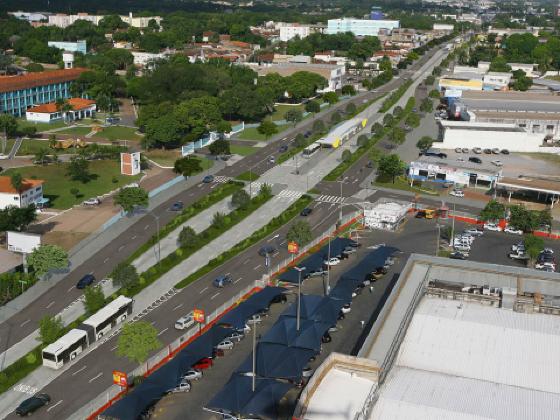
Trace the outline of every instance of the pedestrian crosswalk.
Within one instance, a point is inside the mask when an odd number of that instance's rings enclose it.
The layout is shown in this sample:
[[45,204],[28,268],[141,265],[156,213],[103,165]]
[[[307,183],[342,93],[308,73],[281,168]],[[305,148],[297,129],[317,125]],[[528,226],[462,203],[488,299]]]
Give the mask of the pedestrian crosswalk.
[[324,195],[320,195],[315,201],[327,203],[332,203],[336,204],[343,203],[345,199],[345,197],[336,196]]
[[221,183],[226,183],[232,179],[231,177],[225,176],[220,176],[218,175],[214,177],[214,182]]
[[294,201],[300,198],[303,194],[302,192],[298,191],[290,190],[287,189],[280,191],[277,196],[278,198],[282,198],[292,200]]

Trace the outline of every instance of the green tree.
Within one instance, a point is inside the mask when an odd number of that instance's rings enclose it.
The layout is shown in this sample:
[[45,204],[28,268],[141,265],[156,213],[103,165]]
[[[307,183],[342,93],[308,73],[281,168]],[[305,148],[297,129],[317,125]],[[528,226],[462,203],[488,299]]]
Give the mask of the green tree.
[[305,111],[316,114],[316,113],[320,112],[321,108],[319,103],[317,101],[313,100],[312,100],[305,104]]
[[285,120],[294,124],[294,126],[303,119],[303,113],[298,109],[291,109],[285,113]]
[[202,171],[203,170],[200,159],[194,157],[186,156],[186,157],[176,160],[174,166],[174,172],[181,174],[186,177],[191,176]]
[[484,221],[492,221],[501,219],[504,217],[505,209],[504,205],[495,200],[490,200],[483,209],[480,214],[480,219]]
[[212,221],[211,226],[219,230],[223,229],[225,227],[226,221],[226,216],[224,213],[217,211],[214,215]]
[[89,286],[85,288],[84,295],[84,305],[88,314],[92,314],[96,312],[100,309],[105,306],[105,297],[101,286],[97,285],[98,286]]
[[54,134],[49,134],[48,139],[49,147],[54,148],[56,146],[57,140],[56,134],[52,133]]
[[178,236],[178,242],[180,247],[190,249],[196,247],[198,239],[197,235],[193,228],[189,226],[184,226]]
[[141,207],[145,208],[148,206],[149,202],[148,192],[140,187],[129,187],[125,188],[121,188],[114,198],[114,204],[120,206],[126,214],[132,211],[137,207]]
[[148,357],[151,352],[161,347],[161,343],[157,337],[158,331],[149,323],[141,320],[137,322],[124,324],[118,340],[116,355],[125,357],[131,361],[138,363],[143,363]]
[[509,224],[515,227],[515,228],[523,230],[525,232],[531,232],[537,229],[539,225],[539,213],[535,211],[531,211],[527,209],[522,205],[513,205],[509,207]]
[[399,127],[395,127],[391,132],[389,138],[392,142],[396,144],[400,144],[404,143],[406,137],[406,133],[403,129]]
[[524,71],[522,70],[517,70],[513,72],[513,74],[514,80],[512,86],[514,90],[519,91],[526,91],[532,86],[533,82],[531,78],[527,77]]
[[[375,135],[375,136],[379,136],[382,134],[384,129],[383,125],[377,122],[371,126],[371,133]],[[391,114],[386,114],[389,115]]]
[[230,142],[227,140],[223,139],[219,139],[210,144],[209,149],[210,153],[213,155],[227,155],[231,154],[230,149]]
[[497,72],[509,72],[511,71],[511,67],[507,64],[507,61],[505,57],[501,56],[497,56],[491,61],[490,66],[490,71]]
[[49,315],[45,315],[39,322],[39,335],[38,340],[45,346],[53,343],[64,334],[64,327],[62,321],[59,317],[54,317]]
[[345,149],[342,154],[341,159],[344,162],[346,162],[350,160],[352,156],[351,150]]
[[530,234],[526,234],[528,235],[524,235],[524,241],[525,251],[529,257],[531,263],[535,263],[534,262],[544,247],[544,240],[540,237]]
[[305,245],[311,241],[313,237],[311,228],[309,224],[305,221],[297,221],[291,225],[286,235],[287,242],[296,242],[300,247]]
[[340,113],[337,111],[332,114],[330,119],[331,123],[331,124],[335,125],[341,122],[342,121],[342,117]]
[[339,98],[336,92],[327,92],[323,94],[323,100],[331,105],[332,105],[338,102],[339,100]]
[[548,209],[544,209],[539,212],[538,213],[538,225],[541,226],[547,226],[549,231],[552,225],[552,219],[551,210],[547,208]]
[[429,97],[431,98],[438,99],[440,98],[440,94],[438,90],[436,89],[434,89],[429,92]]
[[305,146],[306,144],[306,139],[302,133],[298,133],[295,138],[294,141],[294,143],[295,147],[300,148]]
[[80,194],[80,192],[78,188],[71,188],[69,192],[73,195],[76,197],[74,198],[78,198]]
[[92,175],[89,170],[89,162],[84,157],[80,156],[75,156],[71,158],[71,159],[67,169],[67,175],[73,180],[79,181],[83,183],[87,183],[92,179]]
[[246,209],[249,204],[251,201],[251,199],[249,195],[244,189],[240,189],[233,193],[231,201],[231,203],[234,208],[245,209]]
[[313,128],[313,132],[318,133],[324,133],[326,129],[324,121],[319,119],[314,122],[313,125],[312,130]]
[[34,157],[34,161],[39,163],[40,165],[44,165],[47,157],[48,156],[48,152],[46,148],[41,148],[37,150]]
[[257,130],[260,134],[264,135],[266,139],[270,138],[270,137],[278,132],[278,128],[276,124],[273,122],[268,120],[265,120],[258,126]]
[[392,114],[388,113],[386,113],[383,118],[383,125],[386,127],[388,127],[392,125],[394,120],[394,118]]
[[356,91],[353,85],[344,85],[341,90],[342,95],[347,95],[354,96],[356,93]]
[[393,115],[395,118],[399,118],[402,115],[403,111],[402,107],[398,106],[396,106],[393,110]]
[[427,86],[431,86],[433,85],[435,81],[435,77],[433,75],[428,75],[424,81],[424,84]]
[[352,102],[351,102],[346,106],[345,111],[348,114],[353,114],[355,113],[357,109],[355,104]]
[[121,262],[117,264],[110,275],[113,285],[118,288],[124,288],[126,289],[134,287],[138,284],[140,279],[135,266],[129,263]]
[[420,106],[420,111],[425,112],[431,112],[433,109],[433,103],[431,99],[429,98],[424,98],[421,103]]
[[392,183],[396,182],[395,181],[395,177],[403,173],[405,167],[405,163],[401,160],[397,154],[390,154],[381,156],[378,162],[378,171],[382,176],[387,177],[392,179]]
[[360,147],[367,147],[369,143],[369,138],[365,135],[363,134],[359,136],[357,140],[357,146]]
[[266,183],[263,183],[260,188],[259,191],[259,195],[263,197],[271,197],[272,195],[272,189],[270,185]]
[[432,145],[434,141],[431,137],[427,136],[424,136],[420,138],[416,144],[416,147],[422,151],[425,151],[429,149]]
[[22,190],[24,182],[22,175],[18,172],[14,172],[10,177],[10,182],[12,186],[15,190],[19,192]]
[[27,262],[34,271],[38,277],[45,275],[51,270],[58,270],[68,268],[68,256],[66,251],[62,248],[56,245],[44,244],[34,249],[32,253],[27,256]]
[[35,221],[37,217],[36,209],[33,204],[29,206],[20,208],[15,206],[8,206],[0,210],[0,232],[11,231],[21,231],[26,229],[28,225]]
[[420,117],[415,113],[410,113],[406,118],[405,123],[409,126],[415,128],[419,126],[420,124]]

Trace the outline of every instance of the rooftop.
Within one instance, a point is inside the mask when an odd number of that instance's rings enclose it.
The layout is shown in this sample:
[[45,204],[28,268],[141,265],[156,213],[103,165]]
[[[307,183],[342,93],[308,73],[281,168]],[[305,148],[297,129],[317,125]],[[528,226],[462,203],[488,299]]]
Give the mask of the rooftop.
[[[85,99],[81,98],[70,98],[66,101],[71,107],[75,111],[86,109],[97,104],[94,100]],[[56,102],[49,103],[35,106],[28,109],[27,112],[40,113],[54,113],[59,111]]]
[[[7,176],[0,176],[0,193],[17,194],[17,190],[12,186],[11,177]],[[24,179],[22,183],[22,187],[21,192],[24,192],[35,187],[44,184],[44,180]]]
[[500,172],[500,168],[492,164],[489,159],[482,159],[483,163],[479,164],[468,161],[468,157],[465,157],[465,161],[457,161],[456,159],[448,158],[441,158],[433,156],[421,156],[414,162],[420,162],[436,166],[462,169],[479,173],[486,173],[494,175]]
[[29,73],[24,75],[12,76],[0,76],[0,93],[41,86],[56,83],[60,83],[75,80],[84,72],[88,70],[84,68],[74,68],[72,69],[57,70]]
[[479,110],[491,111],[498,110],[532,112],[560,112],[560,96],[554,95],[550,93],[532,92],[504,91],[464,91],[462,94],[462,101],[469,109],[474,111]]
[[509,119],[522,120],[520,119],[533,120],[542,120],[555,121],[560,120],[560,113],[552,112],[535,112],[513,111],[481,111],[477,110],[473,112],[477,118]]
[[548,180],[535,178],[530,178],[524,177],[522,178],[502,178],[497,182],[498,186],[502,186],[507,188],[516,189],[523,189],[542,192],[556,194],[560,195],[560,181],[557,181],[549,179]]

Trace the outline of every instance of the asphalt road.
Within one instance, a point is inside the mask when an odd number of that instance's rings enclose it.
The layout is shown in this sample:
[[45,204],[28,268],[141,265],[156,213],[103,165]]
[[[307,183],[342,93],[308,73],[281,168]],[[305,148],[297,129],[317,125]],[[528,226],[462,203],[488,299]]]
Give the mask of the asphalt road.
[[[144,215],[133,225],[125,233],[114,240],[84,263],[74,269],[54,287],[50,289],[25,308],[0,325],[0,354],[30,334],[37,329],[39,320],[46,315],[56,315],[83,293],[74,287],[78,280],[87,274],[93,274],[98,280],[107,276],[117,264],[132,254],[140,244],[144,243],[156,233],[156,225],[153,216]],[[219,172],[218,175],[234,177],[251,169],[260,175],[270,168],[267,158],[277,153],[279,146],[290,142],[297,133],[309,131],[315,119],[309,119],[271,139],[266,147]],[[161,226],[167,223],[176,215],[168,210],[173,202],[180,200],[187,206],[209,193],[212,185],[207,184],[193,187],[185,190],[153,210],[152,214],[159,216]],[[375,91],[356,96],[351,100],[357,106],[397,87],[429,58],[428,53],[408,69],[402,72],[399,79],[394,79],[388,84]],[[341,102],[329,108],[321,117],[328,121],[330,114],[346,106],[350,102]]]
[[[195,308],[200,308],[209,313],[227,301],[242,289],[266,273],[264,258],[257,255],[260,246],[273,244],[278,250],[271,260],[272,267],[289,256],[286,250],[285,236],[290,224],[288,224],[228,262],[190,285],[144,317],[143,321],[150,322],[159,332],[159,338],[164,346],[176,340],[184,332],[175,330],[173,326],[175,321]],[[133,370],[137,365],[115,355],[118,336],[109,340],[90,353],[81,358],[69,369],[42,390],[51,396],[52,403],[49,411],[41,412],[41,418],[61,419],[69,416],[105,390],[112,384],[112,372],[115,368],[126,372]],[[338,217],[337,206],[327,203],[315,203],[312,214],[305,218],[298,216],[293,220],[304,219],[309,222],[315,235],[319,235],[335,223]],[[231,274],[235,284],[219,290],[212,286],[212,282],[218,275]],[[13,413],[7,418],[17,418]],[[353,209],[347,208],[344,212],[349,212]]]

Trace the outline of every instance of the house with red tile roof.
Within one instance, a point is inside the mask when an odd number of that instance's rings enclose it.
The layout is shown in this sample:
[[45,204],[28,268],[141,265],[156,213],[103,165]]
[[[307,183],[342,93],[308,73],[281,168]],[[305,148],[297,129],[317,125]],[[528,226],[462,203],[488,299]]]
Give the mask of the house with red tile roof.
[[64,109],[67,107],[59,107],[56,102],[52,102],[45,104],[37,105],[30,108],[26,111],[26,118],[28,121],[37,122],[48,123],[62,119],[67,120],[78,120],[84,118],[90,118],[94,117],[96,109],[96,103],[94,100],[79,98],[69,98],[66,102],[69,109]]
[[43,198],[43,180],[31,179],[24,179],[21,187],[18,191],[12,184],[11,177],[7,176],[0,176],[0,209],[3,209],[9,206],[15,206],[21,208],[26,207],[32,204],[39,206],[45,201]]

